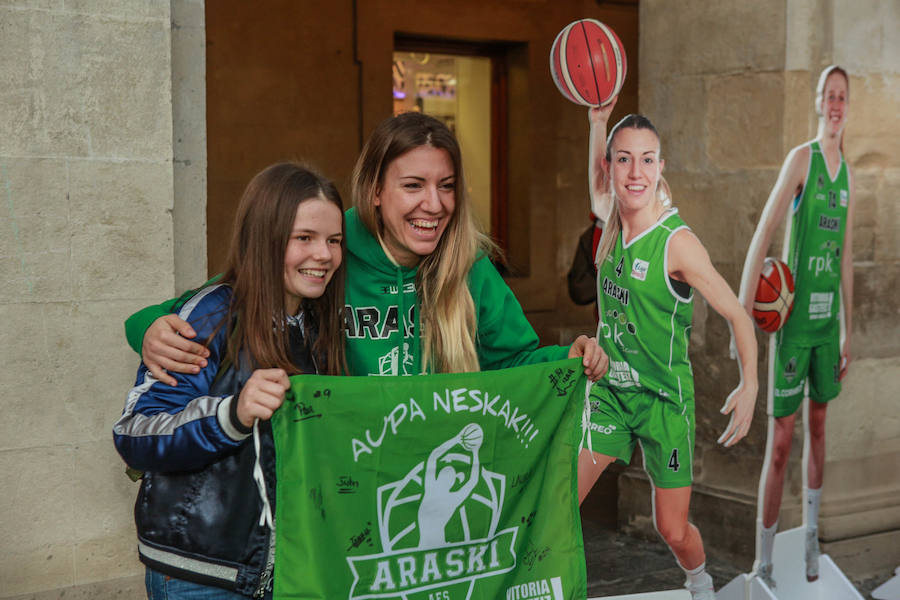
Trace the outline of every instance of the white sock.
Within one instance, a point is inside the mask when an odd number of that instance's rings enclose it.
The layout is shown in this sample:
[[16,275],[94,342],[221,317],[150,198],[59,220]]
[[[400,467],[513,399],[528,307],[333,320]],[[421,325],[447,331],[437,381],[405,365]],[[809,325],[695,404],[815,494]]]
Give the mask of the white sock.
[[772,526],[767,528],[760,521],[760,545],[760,562],[763,564],[771,564],[774,544],[774,538],[777,530],[778,522],[777,520]]
[[806,491],[807,515],[807,528],[812,529],[817,529],[821,492],[821,488],[817,489],[808,489]]
[[687,577],[686,586],[697,589],[701,589],[707,586],[711,589],[713,584],[711,576],[705,570],[705,562],[693,569],[689,570],[683,567],[679,561],[679,565],[685,573]]

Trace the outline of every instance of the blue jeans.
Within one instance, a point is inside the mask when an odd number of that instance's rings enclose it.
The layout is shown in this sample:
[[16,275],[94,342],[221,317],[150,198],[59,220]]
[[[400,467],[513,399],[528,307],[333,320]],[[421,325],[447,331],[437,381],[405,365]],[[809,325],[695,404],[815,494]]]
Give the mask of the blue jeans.
[[[218,587],[194,583],[178,579],[150,569],[146,568],[145,578],[148,600],[248,600],[247,596]],[[267,592],[264,598],[271,599],[272,592]]]

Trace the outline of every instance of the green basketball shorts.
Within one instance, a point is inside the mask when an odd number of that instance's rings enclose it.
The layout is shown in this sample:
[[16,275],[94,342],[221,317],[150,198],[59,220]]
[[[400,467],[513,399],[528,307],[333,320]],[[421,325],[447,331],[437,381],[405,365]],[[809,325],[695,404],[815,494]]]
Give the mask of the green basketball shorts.
[[829,342],[815,346],[799,346],[783,340],[776,349],[774,372],[774,386],[773,415],[778,418],[795,414],[803,399],[805,383],[809,380],[809,396],[814,402],[825,403],[837,397],[841,390],[841,384],[839,380],[841,356],[838,336],[834,336]]
[[593,451],[616,458],[627,464],[630,460],[636,443],[640,442],[644,458],[645,469],[657,488],[677,488],[690,486],[692,482],[692,457],[694,445],[694,406],[692,398],[682,406],[647,390],[629,391],[607,386],[593,385],[590,394],[591,415],[589,429]]

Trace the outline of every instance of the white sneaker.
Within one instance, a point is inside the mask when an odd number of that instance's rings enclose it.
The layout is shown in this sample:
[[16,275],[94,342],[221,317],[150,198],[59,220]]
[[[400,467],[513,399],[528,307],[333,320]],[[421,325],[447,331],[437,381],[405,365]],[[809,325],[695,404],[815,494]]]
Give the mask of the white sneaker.
[[805,555],[806,565],[806,577],[808,582],[816,581],[819,576],[819,560],[820,552],[818,538],[817,528],[807,528],[806,533]]
[[708,573],[704,573],[705,577],[702,578],[701,581],[692,583],[689,581],[685,583],[685,587],[691,594],[692,600],[716,600],[712,578]]
[[773,564],[769,563],[761,563],[755,572],[756,577],[760,579],[770,590],[774,590],[776,587],[775,581],[772,577]]

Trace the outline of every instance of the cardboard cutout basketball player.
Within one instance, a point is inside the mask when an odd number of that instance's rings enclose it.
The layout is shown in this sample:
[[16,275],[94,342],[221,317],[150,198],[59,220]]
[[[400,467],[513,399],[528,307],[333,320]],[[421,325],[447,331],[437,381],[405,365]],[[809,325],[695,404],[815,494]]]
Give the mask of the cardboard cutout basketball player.
[[599,324],[597,337],[610,359],[610,370],[590,391],[589,447],[580,452],[578,467],[579,502],[584,499],[605,468],[615,460],[629,462],[636,444],[641,443],[645,467],[653,486],[654,525],[673,552],[686,577],[685,585],[694,600],[715,600],[713,580],[706,570],[706,555],[699,530],[688,519],[693,476],[694,422],[694,381],[688,353],[694,290],[700,293],[710,306],[727,320],[736,337],[740,358],[741,380],[721,411],[732,416],[719,442],[730,447],[746,435],[752,419],[757,391],[757,346],[752,322],[730,287],[714,267],[704,246],[672,207],[670,191],[662,175],[661,140],[653,124],[643,115],[628,115],[612,128],[607,139],[606,127],[615,100],[605,107],[590,108],[592,196],[608,193],[612,200],[612,209],[597,251]]
[[819,117],[818,137],[790,151],[765,207],[750,246],[743,271],[740,300],[751,314],[761,268],[775,230],[787,218],[783,256],[795,279],[794,308],[784,327],[774,335],[774,352],[770,352],[769,415],[775,421],[761,478],[761,517],[758,521],[757,560],[753,571],[773,590],[777,584],[772,578],[772,552],[782,496],[786,464],[790,451],[796,414],[804,398],[809,398],[807,486],[805,491],[806,511],[806,575],[808,582],[818,579],[819,553],[817,524],[825,454],[825,422],[827,403],[837,397],[851,359],[850,341],[853,283],[852,230],[854,203],[852,176],[843,155],[842,140],[849,98],[849,80],[844,68],[829,65],[821,74],[816,91],[815,109]]

